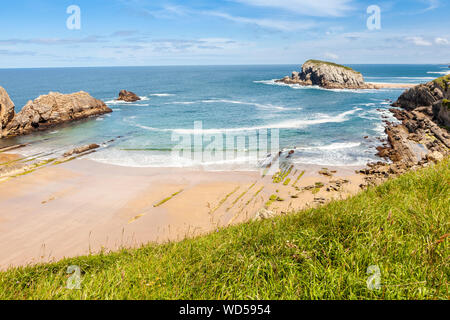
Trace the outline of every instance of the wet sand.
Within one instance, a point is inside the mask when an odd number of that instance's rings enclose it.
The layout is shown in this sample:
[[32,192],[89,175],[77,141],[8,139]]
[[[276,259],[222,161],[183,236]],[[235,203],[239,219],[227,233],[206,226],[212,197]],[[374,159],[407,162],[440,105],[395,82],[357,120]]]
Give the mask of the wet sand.
[[[253,219],[263,207],[273,215],[282,214],[318,205],[330,200],[344,198],[359,191],[363,176],[355,174],[356,167],[327,167],[329,171],[337,170],[332,177],[317,174],[323,166],[301,165],[286,171],[286,175],[280,183],[274,183],[272,175],[261,176],[260,172],[216,172],[176,168],[132,168],[102,164],[88,160],[78,159],[66,163],[45,166],[34,172],[16,177],[0,183],[0,270],[10,267],[58,260],[62,258],[104,251],[117,250],[123,247],[137,247],[150,242],[176,241],[214,231],[218,228]],[[339,179],[349,180],[337,191],[325,189]],[[6,159],[17,159],[15,155],[0,154],[0,164]],[[278,200],[270,201],[270,196],[277,196]],[[300,175],[297,184],[292,186]]]
[[366,84],[371,85],[372,85],[377,89],[393,88],[394,89],[406,89],[411,88],[417,85],[418,84],[406,83],[382,83],[366,82]]

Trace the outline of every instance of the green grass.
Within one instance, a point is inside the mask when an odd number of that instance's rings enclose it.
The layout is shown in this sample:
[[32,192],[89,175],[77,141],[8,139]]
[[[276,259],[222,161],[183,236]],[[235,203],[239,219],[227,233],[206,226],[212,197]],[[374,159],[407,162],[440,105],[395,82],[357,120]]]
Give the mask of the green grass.
[[442,102],[444,107],[446,107],[449,111],[450,109],[450,100],[446,99],[445,100],[444,98]]
[[172,194],[171,196],[167,197],[156,204],[152,206],[154,207],[158,207],[167,202],[171,200],[171,199],[179,194],[185,190],[182,189]]
[[437,84],[442,88],[445,90],[447,90],[450,80],[450,75],[447,75],[440,77],[432,81]]
[[[205,236],[163,245],[148,245],[138,249],[67,259],[56,263],[13,269],[0,273],[0,299],[449,299],[448,287],[450,272],[449,260],[450,184],[449,158],[437,165],[407,174],[376,187],[372,187],[347,200],[334,202],[322,207],[260,221],[254,221],[223,229]],[[67,267],[71,265],[78,265],[82,271],[81,290],[66,290]],[[381,272],[381,290],[368,290],[366,283],[368,266],[378,265]]]
[[285,200],[281,198],[277,195],[271,195],[268,201],[265,203],[265,207],[268,208],[270,207],[273,202],[278,201],[283,201]]
[[295,187],[301,177],[304,175],[305,171],[302,171],[298,176],[294,183],[293,182],[292,186]]
[[286,166],[285,169],[279,172],[278,172],[272,177],[273,183],[279,183],[283,181],[291,172],[293,168],[293,165],[289,166]]
[[342,65],[331,62],[318,60],[312,59],[309,60],[304,63],[322,64],[330,65],[333,66],[343,68],[347,70],[352,71],[356,73],[360,74],[360,72],[356,71],[353,69],[347,66]]

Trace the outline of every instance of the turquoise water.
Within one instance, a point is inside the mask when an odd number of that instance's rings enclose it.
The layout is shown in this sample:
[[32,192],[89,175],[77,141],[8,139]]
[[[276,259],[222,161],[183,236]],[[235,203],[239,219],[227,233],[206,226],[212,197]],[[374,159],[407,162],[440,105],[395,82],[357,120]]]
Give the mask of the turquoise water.
[[[111,114],[55,128],[46,132],[2,141],[2,146],[14,143],[34,142],[22,151],[26,155],[41,153],[62,152],[80,144],[105,142],[101,150],[86,157],[91,159],[107,163],[132,166],[196,166],[201,160],[175,157],[171,150],[176,143],[171,137],[175,134],[193,134],[194,121],[202,121],[203,133],[219,135],[230,129],[235,134],[246,134],[248,130],[279,129],[279,144],[281,149],[297,148],[292,158],[294,162],[327,165],[361,165],[372,160],[377,160],[375,147],[380,144],[378,137],[384,137],[383,116],[393,120],[387,111],[391,100],[395,100],[404,90],[401,89],[367,90],[328,90],[276,84],[273,79],[281,78],[301,68],[295,65],[279,65],[275,66],[208,66],[144,67],[78,68],[43,69],[0,69],[0,84],[8,91],[18,110],[29,100],[52,91],[70,93],[83,90],[104,101],[115,111]],[[440,65],[350,65],[363,74],[368,82],[420,83],[429,81],[448,72],[448,66]],[[121,89],[132,90],[144,99],[134,103],[122,103],[114,100]],[[238,157],[229,161],[216,159],[205,164],[214,169],[244,165],[244,161]],[[243,152],[260,148],[250,142],[245,145]],[[114,142],[106,142],[119,136]]]

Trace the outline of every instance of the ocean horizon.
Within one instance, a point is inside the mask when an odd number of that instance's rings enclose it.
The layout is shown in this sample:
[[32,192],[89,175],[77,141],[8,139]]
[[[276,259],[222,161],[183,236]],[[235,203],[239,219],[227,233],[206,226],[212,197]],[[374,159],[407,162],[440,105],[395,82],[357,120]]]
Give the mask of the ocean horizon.
[[[32,143],[21,151],[26,157],[37,154],[48,155],[88,143],[102,143],[103,149],[84,157],[98,162],[124,166],[141,167],[201,167],[214,170],[256,169],[245,157],[226,160],[212,161],[175,157],[171,151],[177,143],[173,139],[174,134],[194,134],[194,122],[202,122],[202,134],[216,135],[234,131],[243,134],[257,130],[279,130],[279,145],[281,150],[295,149],[292,159],[293,163],[342,166],[364,166],[367,162],[381,160],[376,155],[376,148],[385,137],[383,121],[397,121],[387,109],[405,89],[354,90],[330,90],[317,87],[306,87],[276,83],[275,81],[300,69],[301,65],[232,65],[204,66],[97,67],[40,68],[24,69],[0,69],[0,81],[15,104],[17,113],[29,101],[51,91],[65,93],[84,91],[103,101],[112,109],[113,113],[54,128],[48,131],[1,141],[2,145],[13,143]],[[449,73],[448,65],[432,64],[348,64],[354,69],[361,72],[367,82],[384,83],[424,83]],[[115,100],[121,89],[133,91],[140,96],[142,100],[130,103]],[[241,151],[245,153],[253,150],[263,151],[249,141]]]

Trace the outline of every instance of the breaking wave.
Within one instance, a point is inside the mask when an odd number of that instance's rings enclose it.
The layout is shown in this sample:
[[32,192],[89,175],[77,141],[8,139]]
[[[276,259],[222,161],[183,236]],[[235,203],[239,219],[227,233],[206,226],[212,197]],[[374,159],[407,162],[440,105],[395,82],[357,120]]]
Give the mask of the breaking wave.
[[134,123],[135,126],[145,130],[165,132],[174,132],[180,134],[197,134],[201,133],[206,134],[212,134],[232,132],[237,132],[268,129],[287,129],[304,128],[313,125],[328,123],[337,123],[349,120],[349,116],[363,109],[360,108],[355,108],[353,109],[334,116],[318,114],[318,117],[314,119],[305,119],[291,120],[270,124],[258,126],[234,128],[217,128],[197,130],[196,129],[174,128],[156,128]]

